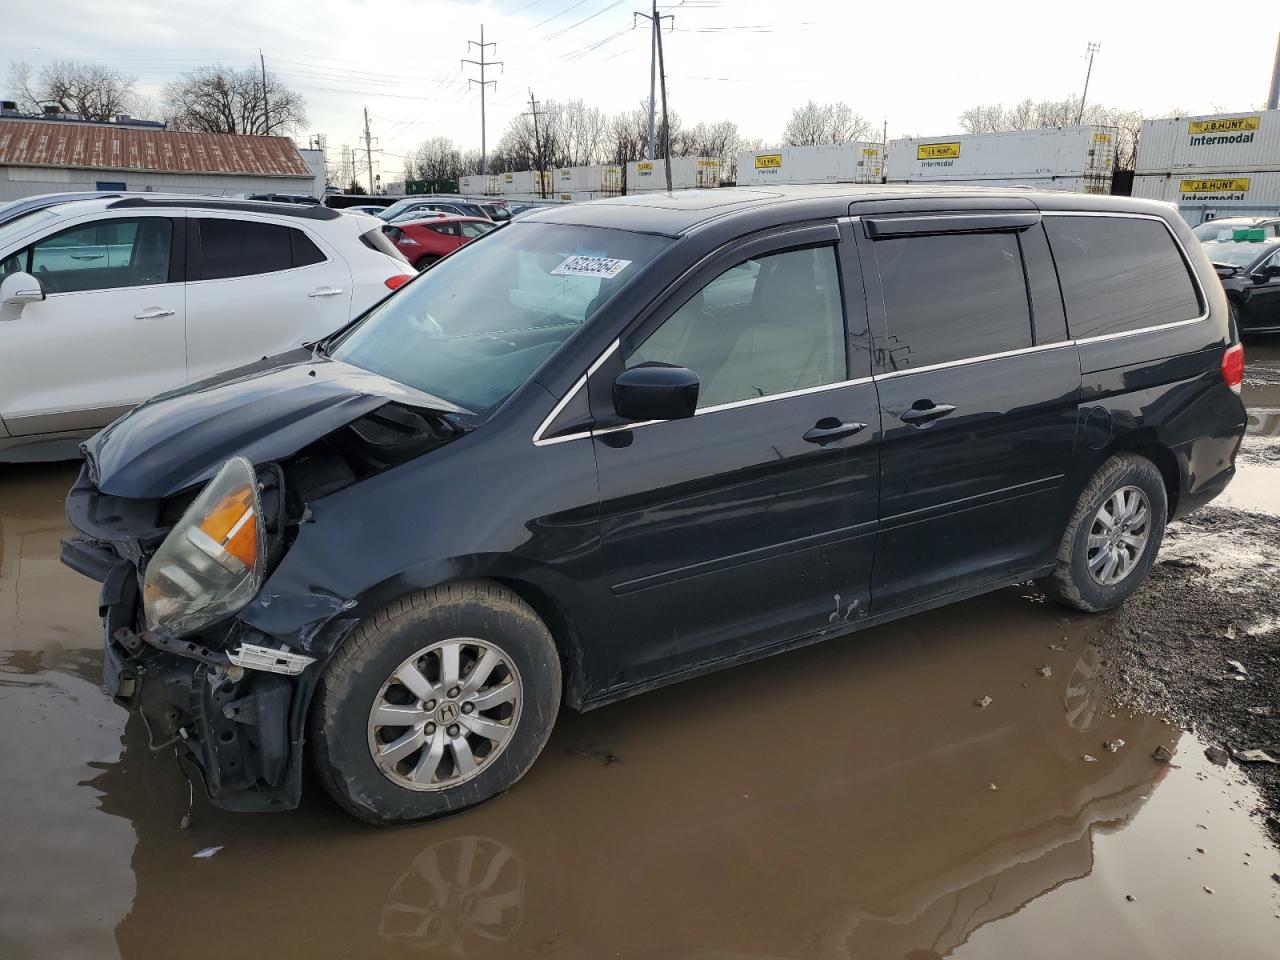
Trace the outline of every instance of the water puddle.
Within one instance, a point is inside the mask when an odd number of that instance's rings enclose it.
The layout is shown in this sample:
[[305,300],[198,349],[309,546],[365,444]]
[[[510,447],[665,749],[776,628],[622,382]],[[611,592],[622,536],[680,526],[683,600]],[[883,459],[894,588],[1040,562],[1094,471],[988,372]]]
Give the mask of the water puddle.
[[[63,494],[75,475],[72,467],[26,467],[0,472],[0,728],[6,730],[0,776],[0,957],[225,958],[232,949],[249,956],[476,957],[978,957],[1271,957],[1280,934],[1280,855],[1251,815],[1259,796],[1237,771],[1208,764],[1200,742],[1157,716],[1115,710],[1106,692],[1107,669],[1089,638],[1099,620],[1065,615],[1032,591],[1015,589],[561,720],[544,755],[513,792],[464,816],[414,827],[375,831],[344,816],[309,783],[301,811],[241,817],[210,809],[196,788],[191,829],[179,829],[189,790],[169,751],[150,751],[144,730],[102,695],[95,585],[58,564]],[[1172,764],[1152,758],[1158,746],[1174,753]]]

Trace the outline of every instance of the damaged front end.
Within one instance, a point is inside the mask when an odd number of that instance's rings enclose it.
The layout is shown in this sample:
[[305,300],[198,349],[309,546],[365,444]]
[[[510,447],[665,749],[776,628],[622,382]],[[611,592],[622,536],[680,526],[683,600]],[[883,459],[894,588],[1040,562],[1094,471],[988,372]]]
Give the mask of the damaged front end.
[[[207,481],[176,492],[156,490],[159,495],[127,496],[112,492],[112,478],[100,476],[103,457],[130,465],[129,493],[153,493],[138,483],[137,456],[122,457],[112,444],[139,444],[127,417],[85,445],[86,463],[67,499],[67,519],[78,534],[63,541],[63,563],[102,583],[100,610],[104,626],[106,689],[116,700],[142,714],[153,750],[175,746],[182,763],[200,776],[213,803],[228,810],[257,811],[293,808],[300,800],[302,751],[308,705],[326,658],[355,622],[339,617],[355,600],[332,597],[273,597],[264,586],[310,516],[310,502],[448,442],[467,431],[464,419],[382,398],[369,410],[314,440],[282,423],[271,461],[256,464],[240,455],[206,467]],[[297,611],[282,630],[267,635],[238,616],[253,602]]]

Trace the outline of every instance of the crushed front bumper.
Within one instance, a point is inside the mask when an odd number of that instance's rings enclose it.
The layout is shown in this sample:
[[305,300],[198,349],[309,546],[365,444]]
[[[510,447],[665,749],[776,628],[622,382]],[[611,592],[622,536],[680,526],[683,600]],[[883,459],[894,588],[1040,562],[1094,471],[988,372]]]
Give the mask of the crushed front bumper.
[[188,773],[199,775],[213,804],[225,809],[251,812],[296,808],[301,794],[301,763],[305,713],[317,670],[307,668],[311,660],[274,652],[241,625],[228,625],[221,640],[230,653],[189,640],[168,641],[137,632],[139,593],[136,567],[103,545],[73,538],[63,542],[63,562],[103,583],[100,604],[104,630],[104,685],[115,701],[141,714],[153,751],[173,747]]

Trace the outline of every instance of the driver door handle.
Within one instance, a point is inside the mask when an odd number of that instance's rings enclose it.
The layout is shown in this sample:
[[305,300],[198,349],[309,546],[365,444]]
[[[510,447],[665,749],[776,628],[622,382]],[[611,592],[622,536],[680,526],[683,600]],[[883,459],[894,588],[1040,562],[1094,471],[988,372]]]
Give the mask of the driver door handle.
[[824,418],[803,434],[803,440],[816,444],[823,445],[839,439],[856,434],[866,428],[867,424],[858,422],[842,422],[834,418]]
[[338,296],[344,291],[333,287],[325,286],[314,289],[308,293],[308,297],[313,298]]
[[950,404],[936,404],[928,400],[921,400],[901,414],[900,420],[909,424],[922,428],[927,426],[936,420],[946,416],[955,411],[956,407]]
[[175,311],[171,309],[164,309],[157,307],[153,307],[144,310],[134,315],[134,319],[144,320],[160,318],[174,315]]

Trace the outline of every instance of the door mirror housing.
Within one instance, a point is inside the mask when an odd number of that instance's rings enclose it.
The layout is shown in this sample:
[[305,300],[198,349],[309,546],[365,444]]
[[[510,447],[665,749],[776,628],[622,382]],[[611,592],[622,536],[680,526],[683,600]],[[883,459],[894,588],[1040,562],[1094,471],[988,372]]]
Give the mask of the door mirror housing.
[[697,375],[688,368],[653,362],[649,362],[624,370],[614,381],[613,396],[615,410],[620,417],[635,421],[674,420],[692,417],[696,410],[700,385]]
[[28,303],[39,302],[45,300],[45,293],[42,283],[30,273],[18,272],[8,275],[0,284],[0,304],[7,305],[14,305],[20,308]]
[[1269,264],[1262,267],[1257,271],[1252,274],[1253,281],[1258,284],[1265,283],[1280,276],[1280,265],[1274,264]]

